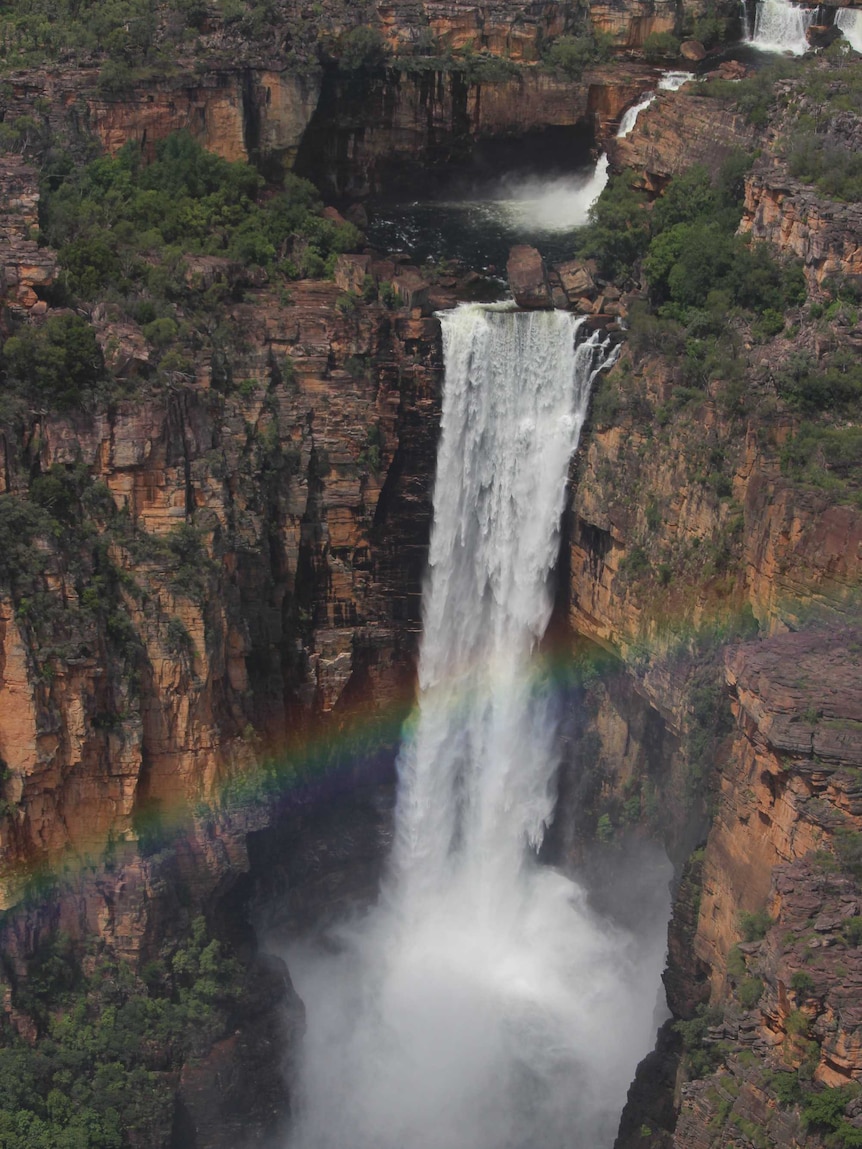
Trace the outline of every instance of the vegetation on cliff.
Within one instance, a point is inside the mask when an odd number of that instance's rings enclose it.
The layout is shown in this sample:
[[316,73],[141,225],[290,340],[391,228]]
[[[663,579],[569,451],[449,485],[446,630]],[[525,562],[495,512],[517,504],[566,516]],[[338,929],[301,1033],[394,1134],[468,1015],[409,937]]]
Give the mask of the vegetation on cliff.
[[195,919],[188,937],[168,943],[163,956],[148,963],[138,975],[125,962],[97,952],[85,953],[60,934],[41,944],[31,959],[26,977],[10,991],[13,1008],[27,1014],[37,1026],[35,1045],[17,1036],[6,1023],[0,1033],[0,1145],[5,1149],[122,1149],[127,1146],[161,1146],[169,1141],[174,1111],[174,1091],[178,1072],[187,1058],[205,1056],[215,1040],[231,1031],[246,1002],[242,969],[208,933],[203,917]]

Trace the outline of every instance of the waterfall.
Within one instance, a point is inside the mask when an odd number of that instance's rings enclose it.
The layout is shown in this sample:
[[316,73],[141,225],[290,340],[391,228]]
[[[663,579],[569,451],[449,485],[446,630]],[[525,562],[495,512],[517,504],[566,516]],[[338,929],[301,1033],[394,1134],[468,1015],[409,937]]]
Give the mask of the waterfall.
[[670,70],[662,73],[658,83],[658,89],[662,90],[675,91],[682,87],[683,85],[696,79],[695,73],[688,71],[682,71]]
[[549,576],[556,559],[569,459],[577,443],[586,410],[597,350],[596,336],[575,348],[575,321],[568,313],[512,314],[507,310],[466,307],[442,317],[447,376],[434,503],[435,518],[429,560],[431,574],[424,601],[425,627],[420,663],[420,696],[417,728],[402,752],[394,873],[410,909],[420,892],[441,890],[452,876],[453,862],[473,913],[497,915],[524,863],[524,842],[537,846],[552,811],[553,725],[537,689],[533,652],[548,623],[551,607]]
[[857,52],[862,53],[862,9],[838,8],[835,15],[835,24],[841,31],[853,49]]
[[742,42],[747,43],[751,41],[751,35],[748,20],[748,13],[746,4],[746,0],[739,0],[740,8],[740,16],[742,32]]
[[813,22],[816,9],[799,7],[786,0],[757,0],[754,35],[751,42],[753,46],[764,51],[785,52],[801,55],[808,50],[806,31]]
[[609,160],[603,152],[589,174],[582,173],[551,178],[535,177],[506,180],[503,195],[493,201],[493,208],[501,214],[511,227],[522,229],[530,233],[542,232],[551,233],[567,231],[584,226],[588,221],[589,209],[601,193],[609,179]]
[[557,761],[554,683],[537,652],[552,610],[551,574],[556,562],[569,465],[586,413],[591,382],[612,355],[596,333],[583,340],[584,322],[562,312],[517,313],[508,305],[464,305],[441,316],[446,370],[420,662],[418,704],[400,756],[394,845],[379,903],[363,920],[342,924],[321,947],[312,943],[289,950],[288,962],[307,1011],[307,1033],[298,1090],[299,1114],[288,1144],[301,1149],[609,1149],[634,1068],[651,1044],[668,903],[665,892],[649,912],[649,930],[637,936],[594,916],[580,887],[535,859],[553,808]]
[[640,113],[652,104],[656,97],[656,93],[652,92],[645,96],[637,103],[625,111],[621,119],[619,127],[616,134],[617,138],[624,138],[629,135],[634,128]]

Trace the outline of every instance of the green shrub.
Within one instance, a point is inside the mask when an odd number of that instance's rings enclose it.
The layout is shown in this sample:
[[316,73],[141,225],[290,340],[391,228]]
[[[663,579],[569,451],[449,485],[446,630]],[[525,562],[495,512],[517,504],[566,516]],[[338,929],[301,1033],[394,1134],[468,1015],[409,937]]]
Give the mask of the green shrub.
[[797,132],[793,133],[792,140],[787,156],[790,173],[801,181],[815,185],[826,197],[850,202],[858,202],[862,197],[862,156],[857,152],[814,132]]
[[613,840],[614,834],[614,829],[610,817],[607,813],[603,813],[597,820],[596,831],[596,839],[600,842],[607,843]]
[[621,404],[618,380],[610,373],[605,372],[600,376],[598,384],[591,398],[591,411],[594,424],[600,428],[611,426],[618,416]]
[[675,59],[679,56],[680,48],[680,41],[670,32],[653,32],[644,40],[643,49],[645,58],[651,63],[657,63],[661,61]]
[[169,651],[176,657],[194,654],[194,642],[188,630],[182,620],[173,615],[168,621],[166,629],[166,645]]
[[205,1055],[213,1041],[234,1028],[245,1002],[242,969],[207,932],[201,918],[194,921],[190,936],[171,953],[149,963],[139,979],[128,965],[100,956],[90,977],[83,973],[79,954],[68,939],[58,936],[43,942],[29,963],[26,978],[16,978],[12,1000],[37,1020],[43,1038],[33,1047],[6,1029],[0,1039],[0,1145],[13,1149],[130,1149],[134,1146],[168,1143],[173,1115],[174,1082],[184,1059]]
[[595,36],[591,31],[581,36],[565,35],[558,37],[551,43],[544,56],[544,62],[548,67],[573,79],[579,79],[586,68],[591,65],[609,59],[611,54],[612,37],[600,34]]
[[778,59],[761,69],[752,76],[738,82],[718,80],[711,80],[699,90],[703,96],[721,99],[733,103],[752,125],[762,127],[767,123],[770,110],[777,100],[780,89],[776,86],[778,81],[798,71],[798,66],[795,62]]
[[187,276],[183,253],[223,256],[243,264],[257,264],[291,277],[324,275],[337,254],[355,248],[362,236],[353,225],[323,218],[321,199],[312,184],[289,173],[280,192],[262,198],[262,179],[250,164],[229,162],[203,149],[187,132],[179,132],[160,142],[154,162],[144,165],[139,150],[130,143],[115,157],[102,157],[79,169],[68,163],[54,165],[43,187],[43,227],[47,240],[58,248],[66,287],[73,294],[90,300],[110,289],[129,301],[130,310],[141,311],[138,321],[150,327],[158,339],[165,340],[170,310],[163,303],[189,297],[196,289]]
[[388,50],[379,29],[368,26],[357,26],[343,33],[338,39],[336,51],[339,67],[343,72],[354,72],[379,68],[386,62]]
[[857,878],[862,878],[862,834],[845,828],[839,828],[836,832],[834,838],[834,846],[837,858],[842,868]]
[[197,528],[191,523],[184,523],[174,528],[167,537],[167,547],[174,560],[174,568],[170,577],[170,586],[175,593],[184,595],[201,604],[204,600],[209,580],[215,568],[204,547],[201,535]]
[[34,404],[41,407],[68,409],[85,402],[95,393],[104,378],[103,359],[92,328],[77,315],[64,314],[50,317],[41,327],[28,327],[6,340],[2,353],[2,362],[8,386]]
[[774,1071],[767,1074],[765,1079],[767,1085],[773,1092],[781,1103],[786,1106],[793,1105],[801,1099],[802,1091],[798,1076],[795,1072],[785,1071]]
[[806,971],[797,971],[793,973],[790,981],[791,989],[799,996],[804,997],[808,996],[813,992],[815,983],[812,977]]
[[762,980],[758,976],[744,979],[738,989],[738,993],[740,1001],[744,1008],[751,1009],[756,1005],[762,995],[764,987]]
[[793,1036],[803,1037],[807,1035],[809,1030],[809,1020],[807,1016],[798,1009],[793,1009],[787,1016],[785,1020],[785,1026],[787,1033]]
[[689,1076],[693,1078],[703,1077],[712,1072],[721,1062],[724,1053],[719,1046],[708,1039],[708,1030],[722,1021],[721,1011],[701,1005],[692,1019],[675,1022],[674,1029],[681,1037],[688,1067]]
[[734,945],[728,953],[727,964],[727,971],[730,976],[734,978],[740,978],[744,976],[746,972],[746,965],[744,956],[738,945]]
[[741,933],[745,942],[753,942],[763,939],[774,923],[772,919],[766,911],[762,909],[752,913],[744,912],[740,914],[739,924]]
[[811,1126],[836,1131],[845,1123],[845,1109],[859,1094],[859,1086],[855,1084],[832,1088],[826,1088],[819,1092],[810,1094],[805,1098],[802,1111],[803,1123],[805,1127]]
[[856,357],[845,353],[831,355],[825,366],[816,365],[809,356],[798,354],[790,357],[786,365],[776,376],[776,386],[781,396],[793,407],[807,414],[831,411],[838,413],[857,411],[862,395],[862,369]]
[[596,259],[601,274],[609,278],[623,278],[633,273],[636,264],[646,252],[650,235],[645,194],[632,186],[633,173],[629,172],[611,179],[589,211],[590,222],[585,229],[580,254],[584,257]]

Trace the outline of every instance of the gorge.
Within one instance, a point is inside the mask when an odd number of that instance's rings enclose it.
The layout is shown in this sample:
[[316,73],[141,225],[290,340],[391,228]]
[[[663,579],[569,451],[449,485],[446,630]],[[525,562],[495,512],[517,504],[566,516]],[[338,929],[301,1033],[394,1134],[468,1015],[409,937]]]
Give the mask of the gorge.
[[[86,23],[115,19],[105,8],[4,14],[3,149],[0,492],[0,706],[3,1018],[0,1039],[0,1144],[19,1147],[426,1146],[607,1145],[680,1149],[851,1146],[859,1139],[860,806],[859,554],[859,60],[851,53],[857,10],[824,7],[801,39],[791,5],[765,4],[743,49],[739,5],[654,5],[338,7],[156,5],[151,22],[124,8],[96,44]],[[378,239],[375,217],[424,195],[432,227],[454,174],[484,188],[535,248],[509,261],[514,307],[500,301],[505,253],[419,255],[423,235]],[[758,51],[757,37],[800,56]]]

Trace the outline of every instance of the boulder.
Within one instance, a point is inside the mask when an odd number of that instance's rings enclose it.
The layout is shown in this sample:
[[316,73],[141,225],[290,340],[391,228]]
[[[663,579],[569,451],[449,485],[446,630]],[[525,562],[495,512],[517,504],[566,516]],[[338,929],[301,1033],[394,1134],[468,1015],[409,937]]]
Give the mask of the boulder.
[[551,309],[553,305],[552,296],[544,263],[538,250],[528,245],[516,245],[510,250],[507,266],[507,272],[510,289],[518,307],[525,309]]
[[706,50],[701,42],[694,40],[683,41],[680,47],[680,54],[683,59],[693,62],[701,62],[706,56]]
[[834,25],[829,26],[821,25],[811,25],[806,31],[806,38],[810,46],[816,48],[827,48],[842,35],[841,30]]
[[557,270],[562,286],[570,301],[586,297],[590,299],[595,298],[597,289],[590,266],[580,261],[574,260],[558,265]]
[[430,310],[428,284],[423,280],[418,271],[412,268],[408,268],[401,272],[393,278],[392,285],[402,304],[411,310],[415,310],[422,314],[427,314]]
[[745,78],[748,74],[748,69],[744,64],[739,61],[733,60],[724,60],[719,65],[716,71],[719,78],[725,80],[737,80]]

